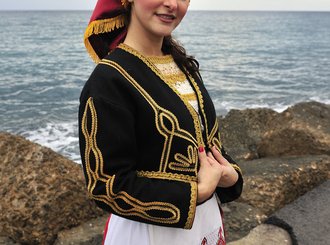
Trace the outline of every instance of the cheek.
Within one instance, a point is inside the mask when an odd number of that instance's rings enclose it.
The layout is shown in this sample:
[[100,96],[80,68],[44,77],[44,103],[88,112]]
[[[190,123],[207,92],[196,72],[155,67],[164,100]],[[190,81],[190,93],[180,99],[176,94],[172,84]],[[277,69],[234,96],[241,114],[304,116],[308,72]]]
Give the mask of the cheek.
[[159,1],[149,0],[135,0],[134,3],[135,5],[139,5],[139,7],[145,11],[151,11],[156,9],[159,5]]
[[177,13],[178,17],[180,20],[181,21],[187,12],[189,4],[183,3],[178,6],[178,11]]

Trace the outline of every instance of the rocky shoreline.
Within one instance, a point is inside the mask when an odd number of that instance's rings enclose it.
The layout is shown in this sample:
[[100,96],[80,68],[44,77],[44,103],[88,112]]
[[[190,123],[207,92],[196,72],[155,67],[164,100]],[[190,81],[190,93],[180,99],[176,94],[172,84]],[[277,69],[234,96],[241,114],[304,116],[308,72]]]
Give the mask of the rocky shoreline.
[[[268,109],[231,110],[225,117],[219,117],[223,144],[230,155],[240,163],[245,179],[243,194],[237,201],[224,205],[225,221],[229,244],[233,245],[248,244],[297,244],[301,236],[297,215],[290,220],[290,204],[294,203],[309,210],[308,200],[314,200],[316,193],[325,194],[327,189],[317,189],[329,182],[330,176],[330,105],[314,102],[305,102],[294,105],[281,113]],[[99,209],[88,199],[85,189],[85,181],[80,166],[47,148],[20,137],[3,132],[0,137],[0,244],[79,244],[101,244],[103,228],[107,215]],[[319,229],[318,226],[329,227],[330,218],[321,223],[317,223],[308,228],[308,232]],[[318,205],[324,217],[329,217],[330,211],[326,206]],[[274,222],[275,215],[283,223]],[[325,237],[319,237],[320,241],[325,241]],[[303,200],[304,205],[300,205],[300,200]],[[322,244],[316,241],[312,244]],[[325,232],[324,236],[330,236]]]

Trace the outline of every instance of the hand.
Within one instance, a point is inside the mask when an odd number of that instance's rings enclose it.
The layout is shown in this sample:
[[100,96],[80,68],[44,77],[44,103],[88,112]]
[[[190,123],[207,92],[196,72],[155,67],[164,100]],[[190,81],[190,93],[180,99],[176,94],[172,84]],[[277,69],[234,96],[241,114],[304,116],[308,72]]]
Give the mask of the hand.
[[211,149],[211,152],[208,152],[208,157],[212,158],[218,162],[222,167],[222,175],[219,182],[217,186],[220,187],[229,187],[234,185],[237,181],[239,176],[235,169],[232,166],[222,155],[217,149],[214,145]]
[[219,182],[222,175],[223,170],[223,166],[217,162],[214,158],[207,155],[205,151],[204,147],[199,147],[199,154],[200,168],[198,174],[198,193],[197,202],[202,202],[208,199],[214,192]]

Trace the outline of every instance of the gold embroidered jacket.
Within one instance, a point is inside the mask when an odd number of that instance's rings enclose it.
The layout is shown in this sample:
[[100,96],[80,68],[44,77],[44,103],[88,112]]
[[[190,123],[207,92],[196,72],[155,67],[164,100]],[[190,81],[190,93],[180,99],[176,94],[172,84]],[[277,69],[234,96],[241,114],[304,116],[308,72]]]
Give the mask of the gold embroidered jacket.
[[222,202],[228,202],[240,197],[243,181],[239,167],[224,151],[219,136],[218,123],[213,104],[199,76],[187,76],[197,96],[201,118],[205,130],[201,129],[200,120],[196,112],[186,99],[182,98],[171,83],[167,81],[148,58],[124,45],[120,46],[98,64],[83,89],[80,100],[79,117],[79,133],[81,157],[89,194],[101,208],[115,214],[129,219],[152,224],[190,229],[193,223],[197,199],[198,147],[202,145],[207,149],[215,145],[239,173],[239,179],[234,186],[227,188],[217,188],[216,192]]

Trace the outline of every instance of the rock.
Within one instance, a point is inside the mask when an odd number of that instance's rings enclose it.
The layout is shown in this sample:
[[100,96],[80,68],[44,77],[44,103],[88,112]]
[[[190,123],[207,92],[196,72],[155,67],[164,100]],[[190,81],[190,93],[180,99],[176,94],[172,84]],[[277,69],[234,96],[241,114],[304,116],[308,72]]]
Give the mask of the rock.
[[268,126],[273,119],[279,114],[271,109],[247,109],[245,110],[230,110],[226,117],[222,118],[218,118],[219,120],[221,139],[228,152],[234,159],[239,160],[249,160],[259,158],[259,154],[258,151],[259,145],[262,140],[262,136],[267,130]]
[[58,235],[58,237],[54,245],[98,245],[102,244],[104,228],[109,215],[106,215],[89,221],[77,227],[73,228],[69,230],[61,231]]
[[[224,220],[229,242],[244,237],[252,228],[257,227],[238,244],[273,244],[272,239],[278,239],[274,244],[285,244],[285,237],[279,227],[274,227],[267,224],[260,225],[268,216],[330,178],[330,106],[315,102],[299,103],[281,113],[268,109],[231,110],[225,118],[219,118],[222,141],[229,154],[238,161],[242,169],[245,182],[242,197],[235,202],[223,205],[225,216]],[[102,238],[105,217],[97,218],[104,215],[86,195],[85,181],[81,166],[72,162],[48,149],[18,136],[14,136],[7,133],[0,133],[0,237],[0,242],[30,244],[66,244],[99,244]],[[321,202],[318,212],[327,218],[327,204]],[[321,221],[324,228],[329,229],[329,221]],[[244,239],[254,239],[255,243],[250,243]],[[271,232],[271,236],[264,237],[266,232]],[[301,206],[313,210],[313,206]],[[313,218],[308,216],[307,222]]]
[[330,106],[316,102],[304,102],[291,107],[281,113],[268,109],[261,109],[231,110],[225,118],[219,118],[219,121],[223,144],[227,149],[228,153],[235,159],[240,160],[249,160],[264,157],[277,156],[330,154]]
[[85,182],[81,166],[63,157],[47,148],[31,142],[21,137],[12,135],[7,133],[0,133],[0,226],[2,233],[11,238],[16,242],[30,244],[52,244],[55,240],[58,232],[64,229],[79,225],[86,221],[96,217],[102,213],[87,197],[86,193]]
[[251,230],[251,231],[247,236],[237,241],[227,243],[229,244],[227,245],[290,245],[292,244],[291,239],[289,233],[285,230],[273,225],[266,224],[262,224]]
[[287,109],[272,121],[269,128],[263,133],[262,140],[258,148],[259,157],[290,155],[307,155],[330,154],[330,105],[326,105],[314,102],[310,102],[308,103],[301,103]]
[[258,209],[264,214],[269,215],[286,205],[325,181],[330,178],[330,156],[324,155],[319,156],[314,156],[296,157],[290,156],[278,158],[265,158],[242,162],[241,161],[240,166],[243,172],[244,180],[243,192],[239,200],[240,201],[248,204]]
[[275,217],[284,221],[291,226],[294,234],[297,240],[298,244],[309,244],[318,245],[329,244],[330,238],[330,211],[329,207],[330,199],[330,180],[328,180],[283,208],[274,213],[269,219],[270,220]]
[[0,236],[0,245],[20,245],[14,242],[9,238]]
[[221,204],[224,215],[224,225],[226,233],[226,240],[229,241],[237,240],[247,235],[250,230],[262,223],[267,217],[261,211],[256,208],[244,203],[234,202],[223,204]]

